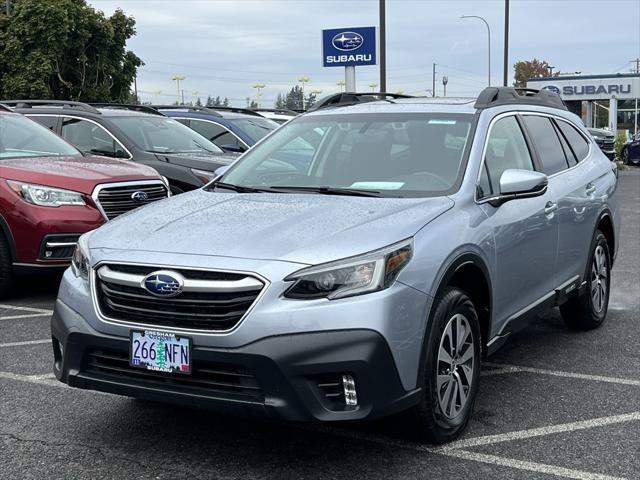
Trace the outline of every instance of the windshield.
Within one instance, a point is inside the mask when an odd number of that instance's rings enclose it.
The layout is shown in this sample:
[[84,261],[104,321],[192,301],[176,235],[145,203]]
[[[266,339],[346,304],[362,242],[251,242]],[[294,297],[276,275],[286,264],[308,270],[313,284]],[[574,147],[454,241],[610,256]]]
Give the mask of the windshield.
[[331,190],[374,191],[381,196],[414,197],[444,195],[454,191],[459,187],[477,115],[461,114],[376,113],[372,114],[313,115],[300,117],[282,126],[267,139],[247,152],[241,160],[231,167],[221,180],[228,185],[285,191],[321,191],[328,194]]
[[261,139],[272,131],[279,127],[278,124],[269,119],[263,118],[246,118],[231,120],[231,122],[244,132],[255,142]]
[[0,114],[0,159],[32,157],[57,156],[82,156],[79,151],[45,127],[21,115],[7,114]]
[[204,152],[219,154],[224,152],[207,139],[179,122],[170,118],[158,116],[131,116],[129,117],[111,117],[112,122],[117,126],[140,148],[149,152],[166,154]]

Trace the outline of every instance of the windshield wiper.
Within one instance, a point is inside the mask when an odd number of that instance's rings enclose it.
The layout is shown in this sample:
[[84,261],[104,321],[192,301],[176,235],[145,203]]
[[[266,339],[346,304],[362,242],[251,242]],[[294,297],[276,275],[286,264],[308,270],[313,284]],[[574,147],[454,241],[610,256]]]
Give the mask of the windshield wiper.
[[346,188],[323,186],[270,186],[269,189],[275,191],[290,192],[294,192],[298,191],[331,195],[359,196],[368,197],[385,197],[386,195],[379,191],[374,190],[350,188]]
[[208,186],[206,190],[212,190],[216,188],[221,188],[231,190],[240,193],[255,193],[270,192],[272,189],[262,189],[254,187],[250,187],[238,185],[215,181]]

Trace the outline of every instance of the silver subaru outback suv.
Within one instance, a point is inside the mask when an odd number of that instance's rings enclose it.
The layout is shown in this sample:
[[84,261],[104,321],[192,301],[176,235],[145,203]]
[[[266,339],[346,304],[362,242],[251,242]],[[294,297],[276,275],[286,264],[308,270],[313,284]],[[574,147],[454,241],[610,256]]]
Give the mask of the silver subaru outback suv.
[[539,312],[557,305],[570,329],[594,329],[605,321],[610,289],[610,270],[616,254],[619,225],[616,166],[601,153],[579,119],[551,91],[518,91],[512,88],[486,88],[476,100],[406,98],[396,95],[342,94],[326,99],[314,111],[292,120],[261,141],[216,180],[201,189],[131,212],[80,238],[71,269],[65,272],[52,320],[55,376],[68,385],[148,399],[259,414],[295,421],[337,421],[369,419],[406,410],[429,442],[447,442],[459,436],[469,421],[480,381],[480,363]]

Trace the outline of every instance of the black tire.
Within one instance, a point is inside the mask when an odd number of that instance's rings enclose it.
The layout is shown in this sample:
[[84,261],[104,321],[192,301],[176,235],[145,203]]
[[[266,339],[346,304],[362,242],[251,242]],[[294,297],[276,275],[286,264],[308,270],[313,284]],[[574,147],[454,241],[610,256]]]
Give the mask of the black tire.
[[629,153],[627,149],[623,149],[621,153],[622,159],[624,165],[628,165],[629,163]]
[[14,278],[11,253],[7,242],[3,234],[0,231],[0,298],[6,296],[11,290],[14,285]]
[[[414,427],[419,429],[418,434],[421,439],[431,443],[442,443],[452,441],[461,435],[470,419],[478,390],[480,376],[482,347],[478,316],[473,301],[459,288],[448,288],[436,301],[435,310],[425,342],[424,373],[424,395],[420,404],[413,408],[411,417],[414,421]],[[440,358],[441,347],[447,347],[447,328],[451,322],[456,322],[461,316],[467,321],[466,325],[463,329],[466,348],[453,349],[454,359],[462,360],[453,366],[453,372],[447,367],[448,363]],[[459,393],[460,388],[464,389],[463,374],[467,381],[466,400],[464,404]],[[472,352],[472,364],[462,361],[470,348]],[[456,412],[458,401],[460,399],[460,409]],[[457,329],[451,336],[458,337]],[[450,383],[455,391],[448,390]],[[467,343],[470,336],[472,344]],[[446,402],[448,397],[453,402]]]
[[[565,324],[570,328],[576,330],[590,330],[600,327],[606,318],[608,307],[611,281],[610,283],[611,257],[607,239],[601,231],[597,230],[594,236],[589,257],[589,261],[585,272],[586,288],[584,292],[561,305],[560,310]],[[603,266],[599,267],[599,261],[605,262]]]

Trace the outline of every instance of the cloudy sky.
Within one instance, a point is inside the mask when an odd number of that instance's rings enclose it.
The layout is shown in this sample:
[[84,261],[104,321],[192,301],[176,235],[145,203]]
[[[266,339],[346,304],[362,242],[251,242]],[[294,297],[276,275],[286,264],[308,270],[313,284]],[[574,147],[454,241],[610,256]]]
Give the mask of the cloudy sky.
[[[147,63],[139,72],[138,89],[143,100],[168,103],[176,100],[176,83],[170,78],[177,74],[187,77],[182,83],[186,100],[216,95],[229,97],[233,105],[244,106],[248,97],[256,97],[252,84],[263,83],[262,106],[272,106],[276,95],[291,88],[299,76],[309,76],[308,90],[323,90],[320,96],[339,91],[336,81],[344,78],[344,68],[323,68],[321,64],[321,29],[378,25],[378,0],[91,0],[91,5],[109,14],[119,7],[137,20],[137,36],[129,41],[129,47]],[[491,28],[492,82],[499,85],[502,81],[504,0],[387,0],[387,90],[423,95],[432,85],[432,64],[437,63],[437,93],[442,94],[442,76],[448,76],[447,95],[472,96],[487,85],[487,34],[485,25],[477,19],[460,19],[460,15],[481,15],[487,20]],[[511,0],[509,64],[534,57],[545,60],[563,72],[602,73],[629,72],[633,65],[630,60],[640,57],[640,0]],[[378,66],[357,68],[358,90],[370,90],[369,84],[378,81]]]

